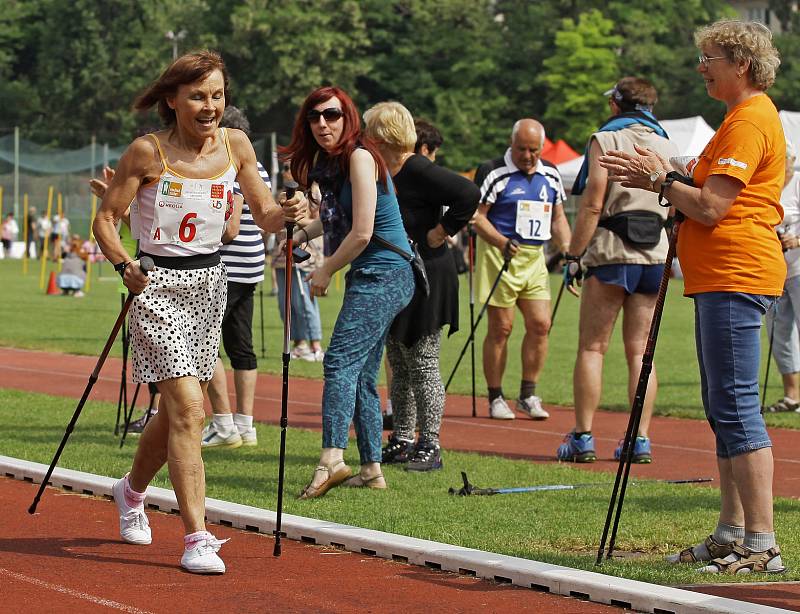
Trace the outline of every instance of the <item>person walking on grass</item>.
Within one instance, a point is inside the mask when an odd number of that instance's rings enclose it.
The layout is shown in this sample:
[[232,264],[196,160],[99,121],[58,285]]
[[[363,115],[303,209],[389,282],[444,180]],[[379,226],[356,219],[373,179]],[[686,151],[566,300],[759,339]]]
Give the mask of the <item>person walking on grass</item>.
[[[314,296],[325,296],[333,274],[349,264],[342,304],[323,362],[325,376],[322,403],[322,451],[310,481],[300,494],[300,500],[320,497],[347,480],[346,486],[384,489],[388,486],[381,470],[382,421],[377,386],[377,378],[387,333],[392,320],[411,301],[415,283],[409,260],[411,256],[392,180],[376,145],[362,133],[359,114],[350,97],[340,88],[331,86],[318,88],[306,98],[295,121],[291,142],[281,153],[290,160],[291,172],[302,188],[311,190],[315,182],[321,191],[320,218],[293,233],[299,244],[324,234],[326,258],[324,263],[307,277]],[[344,459],[351,421],[355,427],[361,467],[355,477]],[[399,253],[378,242],[376,237],[396,247]]]
[[476,278],[477,299],[482,304],[486,302],[493,283],[500,273],[505,259],[510,259],[510,266],[502,276],[487,306],[488,327],[483,346],[483,367],[488,389],[490,418],[508,420],[516,418],[503,395],[502,381],[507,359],[507,345],[513,326],[516,307],[522,312],[525,329],[521,352],[522,378],[516,410],[537,421],[550,417],[536,393],[536,385],[547,355],[550,320],[550,294],[549,279],[543,247],[545,242],[554,237],[559,251],[564,252],[570,241],[570,228],[563,210],[565,195],[560,175],[554,166],[539,159],[545,140],[545,128],[535,119],[521,119],[513,125],[510,145],[503,157],[481,164],[476,173],[475,182],[481,189],[481,200],[472,225],[478,236]]
[[[650,192],[626,188],[608,181],[608,174],[599,164],[599,157],[611,148],[635,153],[634,145],[650,148],[668,159],[678,153],[653,114],[653,108],[657,101],[657,91],[649,81],[636,77],[625,77],[606,93],[611,116],[590,138],[583,167],[572,193],[577,196],[582,194],[566,259],[564,283],[571,293],[580,297],[579,337],[573,377],[576,426],[557,450],[558,460],[593,463],[596,459],[594,439],[591,433],[593,418],[601,399],[603,363],[619,312],[623,312],[622,334],[628,369],[628,395],[631,403],[636,392],[642,361],[667,252],[668,242],[663,226],[668,210],[659,206],[657,196]],[[648,431],[657,389],[656,371],[654,367],[649,380],[643,411],[635,444],[633,463],[651,463],[651,447]],[[613,452],[616,459],[621,453],[621,446]],[[583,279],[581,292],[576,288]]]
[[701,396],[709,424],[715,436],[720,482],[721,505],[716,529],[705,540],[667,558],[672,563],[700,563],[699,572],[716,574],[779,573],[786,570],[774,533],[772,488],[774,467],[771,441],[760,412],[759,379],[761,319],[784,289],[786,266],[775,228],[783,217],[780,197],[785,178],[785,138],[777,110],[765,91],[773,84],[780,61],[770,30],[760,23],[725,20],[699,30],[694,37],[700,52],[697,70],[703,78],[709,96],[726,104],[726,117],[701,154],[685,167],[694,182],[689,186],[669,162],[652,150],[636,147],[636,154],[610,149],[599,160],[612,182],[656,193],[687,218],[680,225],[677,247],[684,276],[684,294],[694,299],[696,347],[701,379]]
[[787,276],[784,286],[784,293],[778,300],[774,308],[767,313],[766,322],[772,342],[772,354],[782,378],[783,388],[783,398],[765,408],[769,413],[790,412],[800,412],[800,337],[798,330],[800,315],[800,175],[794,171],[796,152],[793,145],[787,141],[785,176],[784,187],[781,196],[781,202],[784,212],[783,221],[777,229],[782,245],[787,268]]
[[[398,191],[398,201],[406,232],[417,245],[427,273],[431,291],[428,297],[416,292],[411,302],[393,321],[386,344],[387,354],[393,375],[390,389],[393,411],[393,431],[382,454],[383,463],[405,463],[408,471],[429,471],[442,468],[439,437],[445,405],[445,392],[439,367],[440,347],[444,325],[448,325],[450,335],[458,330],[458,277],[445,241],[467,224],[476,209],[480,193],[473,183],[453,172],[435,165],[428,157],[414,153],[417,135],[413,118],[405,107],[395,102],[383,102],[364,112],[365,133],[376,142]],[[450,206],[442,216],[442,204]],[[418,429],[419,438],[413,442]]]
[[[241,209],[241,215],[229,218],[219,251],[227,272],[227,300],[222,321],[222,343],[232,365],[236,399],[236,412],[232,411],[229,397],[225,369],[221,359],[217,357],[214,373],[208,385],[208,395],[212,410],[212,419],[202,432],[202,448],[234,448],[257,445],[257,434],[253,422],[254,401],[257,378],[257,358],[253,348],[252,333],[255,287],[264,277],[265,249],[260,230],[247,203],[243,199],[241,187],[236,181],[233,186],[236,206]],[[234,106],[227,106],[219,126],[239,130],[250,137],[250,125],[244,113]],[[268,189],[271,189],[270,178],[261,163],[257,162],[258,173]]]

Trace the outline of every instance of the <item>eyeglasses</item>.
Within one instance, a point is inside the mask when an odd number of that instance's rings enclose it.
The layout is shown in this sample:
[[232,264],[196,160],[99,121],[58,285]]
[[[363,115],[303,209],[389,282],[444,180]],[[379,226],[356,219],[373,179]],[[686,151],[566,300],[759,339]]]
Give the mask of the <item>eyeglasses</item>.
[[708,67],[709,63],[714,60],[727,59],[727,56],[720,56],[710,57],[704,54],[698,55],[698,62],[705,67]]
[[311,123],[318,123],[321,116],[328,122],[334,122],[343,117],[344,113],[341,109],[334,107],[330,107],[321,111],[317,110],[310,110],[306,115],[306,119]]

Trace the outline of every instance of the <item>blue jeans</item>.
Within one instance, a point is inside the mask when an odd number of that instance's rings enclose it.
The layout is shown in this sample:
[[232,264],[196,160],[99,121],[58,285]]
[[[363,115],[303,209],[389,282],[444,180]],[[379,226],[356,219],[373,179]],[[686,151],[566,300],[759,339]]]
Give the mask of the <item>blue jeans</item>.
[[381,461],[382,418],[377,387],[377,379],[388,329],[395,316],[409,303],[413,295],[415,282],[410,266],[406,264],[399,269],[379,270],[369,267],[348,272],[342,307],[336,322],[324,360],[324,383],[322,404],[323,448],[347,448],[350,422],[354,423],[361,464]]
[[702,400],[708,421],[716,437],[717,457],[728,458],[772,446],[760,411],[759,389],[760,337],[761,319],[774,301],[774,297],[731,292],[709,292],[692,295],[695,302],[695,326],[698,361],[700,367]]
[[[322,340],[322,333],[319,306],[316,298],[311,293],[309,284],[305,279],[305,274],[297,269],[293,268],[291,303],[290,337],[293,341],[310,340]],[[282,321],[285,317],[284,311],[285,289],[285,269],[276,269],[276,277],[278,290],[277,297],[279,310]]]

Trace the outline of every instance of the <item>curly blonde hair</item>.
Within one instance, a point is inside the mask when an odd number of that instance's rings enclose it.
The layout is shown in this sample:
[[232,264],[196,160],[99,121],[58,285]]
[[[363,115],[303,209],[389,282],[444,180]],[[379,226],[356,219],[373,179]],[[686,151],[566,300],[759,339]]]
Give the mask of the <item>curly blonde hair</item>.
[[733,62],[751,62],[748,73],[752,86],[765,92],[774,82],[780,61],[779,53],[772,43],[772,34],[766,26],[758,22],[734,20],[721,20],[698,30],[694,37],[696,45],[700,48],[709,45],[715,45],[723,49],[728,59]]
[[365,133],[380,145],[385,146],[398,152],[403,153],[414,150],[417,138],[413,117],[406,107],[397,102],[382,102],[375,105],[364,113]]

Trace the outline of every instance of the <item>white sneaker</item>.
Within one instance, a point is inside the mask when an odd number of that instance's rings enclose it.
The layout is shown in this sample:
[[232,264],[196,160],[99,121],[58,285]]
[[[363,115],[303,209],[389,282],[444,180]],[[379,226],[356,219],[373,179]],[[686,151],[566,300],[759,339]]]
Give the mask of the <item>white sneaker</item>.
[[538,396],[531,396],[524,399],[518,399],[516,403],[516,411],[523,413],[534,420],[544,420],[550,417],[549,413],[542,407],[541,400]]
[[148,520],[144,510],[144,506],[138,507],[129,507],[125,501],[124,492],[124,488],[127,476],[127,475],[116,482],[112,488],[113,497],[119,512],[119,516],[120,536],[125,542],[138,545],[147,545],[152,542],[152,538]]
[[498,397],[490,403],[490,419],[511,420],[516,419],[514,414],[503,397]]
[[239,429],[239,434],[241,438],[242,446],[257,446],[257,433],[255,427],[251,427],[244,430]]
[[233,449],[241,446],[243,442],[237,427],[234,425],[231,432],[222,432],[217,430],[216,424],[212,420],[203,430],[201,444],[201,448],[211,448],[220,447]]
[[316,350],[311,353],[313,353],[313,357],[315,362],[323,362],[325,356],[325,352],[324,351],[320,349],[321,350]]
[[192,544],[192,548],[186,548],[181,559],[181,566],[188,571],[192,573],[205,574],[223,574],[226,570],[224,562],[217,554],[222,545],[229,540],[217,540],[211,533],[206,532],[205,538]]

